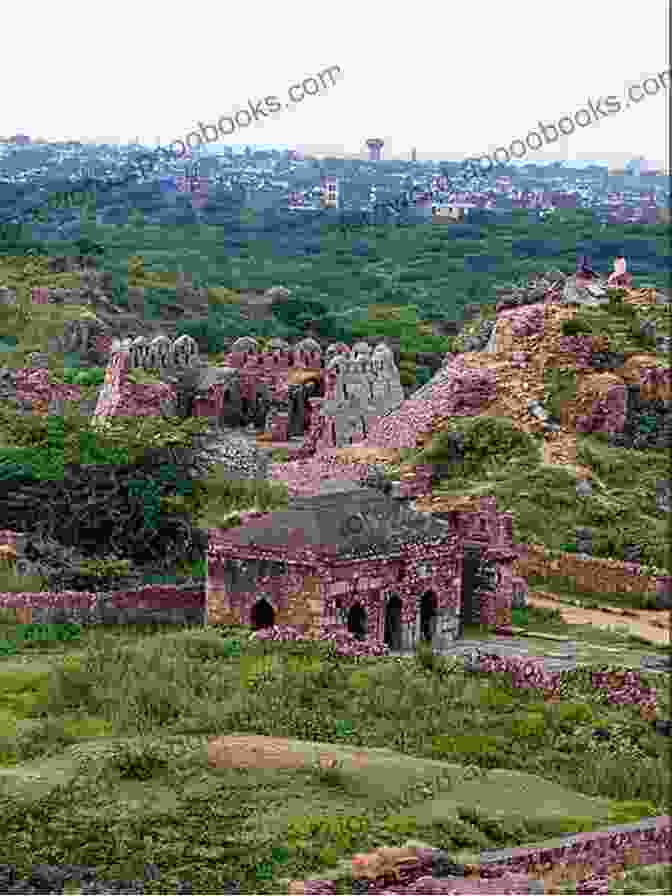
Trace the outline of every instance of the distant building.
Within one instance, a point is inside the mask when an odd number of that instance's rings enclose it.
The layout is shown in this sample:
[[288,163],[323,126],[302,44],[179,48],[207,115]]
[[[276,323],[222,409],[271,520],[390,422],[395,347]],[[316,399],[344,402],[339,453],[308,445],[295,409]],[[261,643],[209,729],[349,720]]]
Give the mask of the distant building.
[[461,202],[454,202],[449,205],[435,206],[432,207],[432,219],[433,223],[441,223],[458,222],[463,221],[470,212],[478,208],[477,203]]
[[371,138],[366,141],[366,145],[369,151],[369,161],[380,161],[381,157],[382,148],[384,144],[383,140],[379,138]]
[[339,208],[339,190],[338,179],[334,177],[323,177],[321,180],[321,206],[324,208]]
[[413,148],[411,152],[411,160],[413,163],[417,162],[417,152],[415,148]]
[[291,191],[288,196],[288,208],[302,208],[305,204],[305,199],[303,193],[296,191]]
[[30,136],[18,134],[13,136],[9,138],[9,142],[18,145],[28,145],[32,142]]

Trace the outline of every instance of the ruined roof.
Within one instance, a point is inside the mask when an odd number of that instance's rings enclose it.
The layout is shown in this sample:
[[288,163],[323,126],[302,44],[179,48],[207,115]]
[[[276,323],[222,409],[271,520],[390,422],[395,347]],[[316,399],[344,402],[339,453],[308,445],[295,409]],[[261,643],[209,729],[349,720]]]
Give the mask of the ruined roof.
[[374,489],[357,487],[353,482],[333,480],[327,484],[322,493],[316,496],[293,499],[287,509],[274,511],[243,526],[222,533],[221,540],[235,546],[265,548],[287,548],[295,556],[305,550],[327,558],[365,557],[372,554],[398,553],[411,543],[451,544],[451,530],[448,524],[425,514],[412,511],[407,503],[393,499]]

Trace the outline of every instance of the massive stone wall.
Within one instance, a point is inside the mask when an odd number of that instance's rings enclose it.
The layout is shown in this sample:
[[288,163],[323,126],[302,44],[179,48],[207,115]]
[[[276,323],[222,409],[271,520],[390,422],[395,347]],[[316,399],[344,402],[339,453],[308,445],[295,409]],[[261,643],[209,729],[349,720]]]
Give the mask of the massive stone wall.
[[623,594],[632,593],[657,595],[670,577],[664,574],[656,574],[644,570],[637,564],[623,562],[606,558],[586,557],[567,552],[550,551],[542,546],[530,544],[515,544],[518,556],[513,565],[514,575],[525,577],[529,575],[550,576],[563,576],[573,579],[577,589],[589,593],[619,593]]
[[24,623],[52,623],[73,622],[81,624],[108,624],[150,623],[161,624],[203,624],[205,615],[205,587],[201,582],[184,585],[150,585],[140,588],[106,592],[84,592],[66,591],[55,594],[50,592],[0,594],[0,608],[13,608],[17,610],[17,621]]
[[177,394],[173,386],[165,383],[136,385],[128,382],[127,373],[134,369],[157,369],[162,372],[191,368],[198,360],[198,345],[192,338],[185,335],[171,343],[164,335],[151,340],[142,337],[115,343],[93,418],[98,425],[116,416],[165,415],[175,416],[177,412]]

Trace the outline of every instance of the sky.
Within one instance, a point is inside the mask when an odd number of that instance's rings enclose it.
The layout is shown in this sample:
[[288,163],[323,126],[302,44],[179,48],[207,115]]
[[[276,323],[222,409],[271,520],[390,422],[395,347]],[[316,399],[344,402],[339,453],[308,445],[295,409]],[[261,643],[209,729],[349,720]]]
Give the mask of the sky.
[[[3,43],[4,90],[0,113],[0,136],[22,133],[50,140],[127,143],[136,138],[145,145],[167,145],[206,124],[212,124],[274,94],[285,108],[272,115],[264,104],[255,123],[239,126],[217,145],[285,145],[316,156],[368,157],[364,141],[371,136],[384,140],[383,159],[409,159],[414,147],[419,159],[455,160],[488,154],[550,124],[610,95],[622,100],[622,109],[589,124],[537,150],[525,147],[522,162],[595,161],[617,167],[641,155],[655,167],[669,169],[670,85],[626,108],[625,89],[669,69],[669,10],[665,0],[642,0],[622,7],[610,0],[566,0],[561,4],[528,0],[456,4],[419,0],[410,5],[342,1],[332,6],[299,0],[286,4],[168,4],[154,0],[122,0],[93,7],[81,0],[40,5],[39,21],[29,3],[8,3],[3,11]],[[326,87],[292,105],[287,89],[334,66],[341,70],[334,84],[325,74]]]

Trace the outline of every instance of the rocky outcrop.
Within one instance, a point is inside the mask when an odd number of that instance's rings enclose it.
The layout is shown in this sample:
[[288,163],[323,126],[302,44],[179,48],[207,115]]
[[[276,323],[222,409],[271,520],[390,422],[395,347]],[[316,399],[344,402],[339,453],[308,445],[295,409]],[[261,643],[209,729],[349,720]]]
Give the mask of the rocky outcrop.
[[226,478],[235,479],[254,479],[261,480],[267,478],[269,461],[268,453],[254,444],[251,440],[239,435],[233,435],[214,428],[198,438],[199,447],[193,454],[193,466],[191,471],[193,475],[205,475],[216,464],[224,471]]

